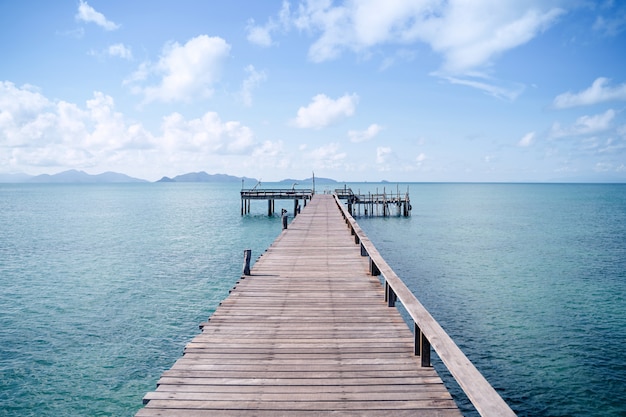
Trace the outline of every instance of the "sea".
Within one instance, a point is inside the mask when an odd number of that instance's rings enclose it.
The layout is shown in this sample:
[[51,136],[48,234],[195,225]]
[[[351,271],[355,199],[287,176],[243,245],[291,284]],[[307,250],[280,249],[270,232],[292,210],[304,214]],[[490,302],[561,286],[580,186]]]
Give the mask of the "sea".
[[[250,214],[241,216],[240,184],[188,183],[142,183],[138,184],[0,184],[0,416],[133,416],[142,406],[142,396],[155,389],[158,378],[182,355],[184,346],[199,332],[198,324],[208,319],[241,275],[244,249],[251,249],[256,260],[281,232],[280,205],[293,212],[293,201],[276,202],[276,215],[268,216],[266,201],[252,201]],[[356,219],[390,265],[519,416],[626,416],[626,184],[344,183],[318,187],[318,193],[345,186],[360,192],[411,193],[411,217],[369,217],[357,215]],[[435,356],[434,363],[466,416],[476,415]]]

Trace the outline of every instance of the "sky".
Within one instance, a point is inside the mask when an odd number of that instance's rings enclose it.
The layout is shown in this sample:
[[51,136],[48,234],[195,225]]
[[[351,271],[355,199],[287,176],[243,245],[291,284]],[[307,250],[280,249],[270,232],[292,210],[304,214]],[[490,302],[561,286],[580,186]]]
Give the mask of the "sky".
[[222,1],[214,0],[138,1],[95,0],[0,0],[0,174],[23,173],[34,175],[77,169],[93,174],[113,171],[148,180],[200,171],[251,177],[270,182],[288,178],[328,177],[343,181],[449,182],[626,182],[626,2],[619,0],[263,0]]

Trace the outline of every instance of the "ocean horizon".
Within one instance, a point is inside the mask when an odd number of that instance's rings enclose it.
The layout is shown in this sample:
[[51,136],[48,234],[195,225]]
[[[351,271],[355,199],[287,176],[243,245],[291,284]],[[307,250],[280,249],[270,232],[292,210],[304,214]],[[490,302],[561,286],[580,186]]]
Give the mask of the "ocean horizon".
[[[280,209],[294,210],[292,200],[276,201],[276,216],[267,216],[266,201],[251,202],[251,213],[241,217],[240,183],[139,183],[135,184],[0,184],[0,416],[133,416],[142,406],[142,396],[153,390],[158,379],[182,354],[183,348],[199,331],[198,324],[207,320],[240,276],[244,249],[251,249],[255,260],[281,232]],[[536,183],[341,183],[316,186],[318,193],[345,186],[359,192],[410,192],[412,211],[411,217],[356,217],[384,258],[519,416],[626,416],[626,218],[626,184]],[[475,415],[436,358],[434,363],[467,415]]]

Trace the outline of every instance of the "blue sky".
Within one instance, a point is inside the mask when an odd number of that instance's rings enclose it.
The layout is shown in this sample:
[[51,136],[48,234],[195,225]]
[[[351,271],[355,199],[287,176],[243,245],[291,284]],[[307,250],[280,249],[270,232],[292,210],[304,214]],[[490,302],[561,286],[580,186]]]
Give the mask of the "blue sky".
[[626,3],[619,1],[500,0],[206,1],[25,0],[0,2],[0,173],[54,173],[72,168],[95,174],[111,170],[150,180],[196,171],[254,177],[267,181],[315,176],[354,181],[626,181]]

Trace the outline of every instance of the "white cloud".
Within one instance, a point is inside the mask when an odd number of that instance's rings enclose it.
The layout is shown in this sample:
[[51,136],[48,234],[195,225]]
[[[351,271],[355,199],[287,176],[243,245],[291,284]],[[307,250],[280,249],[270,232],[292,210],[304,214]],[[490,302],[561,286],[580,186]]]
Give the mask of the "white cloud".
[[[191,39],[183,45],[176,42],[166,44],[159,60],[156,64],[144,63],[124,83],[130,85],[134,93],[143,94],[146,102],[160,101],[164,102],[187,101],[197,97],[210,97],[213,93],[213,85],[219,80],[223,64],[230,52],[230,46],[221,38],[201,35]],[[151,75],[157,76],[158,80],[156,84],[149,84]]]
[[80,0],[78,11],[76,15],[76,19],[83,21],[87,23],[94,23],[109,31],[115,30],[119,28],[119,26],[113,22],[108,20],[102,13],[98,12],[92,7],[88,5],[84,0]]
[[269,25],[265,26],[256,26],[253,19],[248,24],[247,29],[248,33],[247,37],[248,41],[259,46],[268,47],[272,45],[272,40],[270,32],[274,27]]
[[520,147],[527,147],[531,146],[534,142],[535,138],[535,132],[529,132],[520,139],[517,145]]
[[280,12],[278,14],[278,23],[272,18],[269,19],[265,25],[256,25],[254,19],[250,19],[246,27],[248,41],[259,46],[266,47],[273,46],[272,33],[281,30],[288,30],[290,23],[289,21],[290,17],[290,5],[288,1],[284,0],[282,4]]
[[389,147],[377,147],[376,152],[376,163],[379,165],[385,165],[389,163],[389,161],[393,154],[392,153],[392,149]]
[[356,105],[359,99],[358,95],[354,94],[349,95],[347,94],[335,100],[332,99],[323,94],[319,94],[314,96],[311,103],[306,107],[300,107],[297,113],[297,116],[293,123],[296,127],[305,128],[320,129],[335,123],[344,118],[352,116],[355,112]]
[[618,35],[626,29],[626,8],[622,2],[615,2],[611,0],[604,3],[599,11],[600,13],[604,12],[606,16],[598,15],[592,28],[606,36],[612,37]]
[[558,138],[570,136],[576,136],[593,134],[610,129],[613,120],[616,114],[615,110],[609,109],[604,113],[591,116],[586,115],[579,117],[571,127],[565,128],[561,127],[559,123],[555,123],[552,127],[550,134],[550,137],[554,138]]
[[347,153],[339,151],[340,147],[338,143],[330,143],[330,144],[322,146],[313,150],[309,154],[309,158],[313,163],[313,167],[316,169],[335,169],[342,166],[347,157]]
[[[513,101],[524,91],[524,85],[519,85],[511,86],[507,87],[495,85],[496,81],[482,76],[479,77],[480,81],[474,79],[453,77],[443,75],[442,78],[453,84],[463,85],[481,90],[487,94],[497,98]],[[438,75],[436,72],[432,75]]]
[[613,87],[607,86],[610,81],[608,78],[600,77],[594,81],[590,87],[585,90],[578,93],[567,92],[559,95],[554,99],[553,106],[559,109],[569,108],[579,106],[591,105],[603,102],[619,100],[626,100],[626,83]]
[[376,124],[371,124],[366,130],[362,131],[350,130],[348,133],[349,139],[350,137],[351,142],[357,143],[367,141],[372,139],[380,133],[383,129],[380,125]]
[[243,81],[241,90],[240,95],[244,105],[248,107],[252,105],[252,92],[255,88],[259,86],[261,82],[265,81],[267,77],[264,71],[259,72],[255,69],[253,65],[249,65],[244,69],[248,73],[248,77]]
[[256,170],[263,168],[288,169],[291,165],[292,158],[285,152],[283,140],[274,142],[270,141],[265,141],[254,149],[250,158],[246,163],[247,166],[250,166]]
[[252,130],[239,122],[233,121],[223,122],[216,112],[207,112],[202,118],[187,120],[178,112],[165,117],[162,124],[163,144],[170,150],[204,154],[240,154],[250,149],[254,142],[254,136]]
[[498,55],[526,43],[554,24],[564,11],[540,0],[497,2],[486,0],[473,1],[455,0],[443,2],[439,0],[385,0],[351,1],[336,5],[329,1],[308,1],[300,4],[297,14],[292,15],[292,26],[319,36],[309,49],[309,58],[316,63],[336,58],[346,49],[359,53],[379,45],[388,44],[405,45],[420,42],[424,43],[443,56],[442,73],[459,74],[487,65]]
[[544,6],[539,2],[497,2],[484,0],[471,2],[463,1],[453,1],[448,3],[448,7],[441,10],[442,14],[441,18],[428,19],[424,23],[427,28],[422,38],[436,51],[444,55],[443,70],[450,73],[463,73],[490,63],[493,58],[509,50],[526,43],[555,23],[564,10]]
[[114,56],[129,60],[132,60],[133,57],[131,48],[126,46],[121,43],[117,43],[119,44],[110,45],[107,50],[107,52],[110,56]]
[[208,112],[199,118],[187,119],[177,112],[164,117],[160,131],[153,134],[140,123],[132,121],[116,110],[113,98],[100,92],[94,92],[93,97],[82,105],[48,99],[33,87],[27,86],[19,88],[8,82],[0,82],[0,158],[4,170],[27,172],[48,167],[78,168],[99,167],[108,170],[118,167],[131,175],[135,171],[152,171],[154,166],[165,166],[182,170],[203,168],[209,160],[215,163],[222,163],[230,156],[251,155],[255,143],[253,130],[237,121],[223,121],[216,112]]
[[28,171],[29,167],[86,167],[93,166],[100,161],[113,161],[117,155],[140,150],[152,149],[155,145],[154,138],[139,124],[135,124],[126,120],[121,113],[115,111],[113,99],[103,93],[95,92],[93,98],[87,101],[83,107],[63,101],[51,101],[31,87],[16,88],[12,83],[2,83],[0,90],[0,159],[8,160],[9,165],[13,170]]

